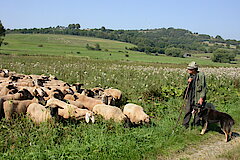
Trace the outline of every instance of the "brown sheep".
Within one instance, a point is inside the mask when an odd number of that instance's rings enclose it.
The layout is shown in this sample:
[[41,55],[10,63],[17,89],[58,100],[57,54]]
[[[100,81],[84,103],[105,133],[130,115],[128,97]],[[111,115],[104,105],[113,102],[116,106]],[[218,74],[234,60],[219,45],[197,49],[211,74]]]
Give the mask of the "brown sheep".
[[123,93],[119,90],[117,89],[113,89],[109,88],[111,89],[105,89],[104,92],[105,94],[110,95],[115,99],[117,100],[121,100],[122,94]]
[[121,110],[121,109],[116,107],[103,104],[98,104],[94,106],[93,111],[96,114],[103,116],[104,119],[107,120],[113,119],[116,122],[124,122],[126,119],[126,117]]
[[[34,122],[38,124],[42,122],[46,122],[52,119],[55,113],[56,115],[57,113],[57,109],[56,112],[54,112],[56,113],[50,112],[54,110],[49,110],[53,108],[46,107],[40,104],[36,103],[33,103],[29,105],[27,109],[27,116]],[[54,108],[52,109],[56,109],[58,108]]]
[[58,115],[61,116],[66,119],[70,118],[74,118],[74,119],[78,120],[84,117],[87,123],[89,122],[89,119],[91,119],[94,124],[94,117],[93,112],[90,111],[86,109],[81,109],[71,104],[68,104],[60,100],[53,98],[52,98],[48,100],[46,106],[51,106],[49,107],[55,106],[59,107],[58,111]]
[[4,87],[3,87],[0,92],[0,96],[2,96],[6,95],[10,93],[11,94],[12,93],[16,93],[17,92],[17,88],[13,85],[8,85]]
[[0,119],[4,116],[3,103],[8,100],[28,100],[33,99],[33,97],[29,91],[25,89],[21,90],[18,93],[14,94],[10,94],[3,96],[0,97]]
[[105,104],[111,105],[115,105],[113,106],[117,105],[117,103],[121,100],[122,96],[122,92],[120,90],[116,89],[111,89],[112,88],[108,89],[105,89],[103,93],[105,94],[102,96],[104,100]]
[[81,88],[83,85],[84,84],[76,83],[72,85],[71,88],[74,92],[79,93],[81,93],[82,89]]
[[129,118],[130,122],[134,124],[139,125],[143,123],[149,123],[150,121],[150,119],[148,115],[144,112],[142,107],[138,105],[129,103],[130,104],[126,104],[124,107],[123,113]]
[[100,100],[89,97],[85,95],[80,94],[76,94],[78,98],[79,99],[75,100],[81,102],[84,106],[86,108],[92,111],[94,106],[98,104],[105,104]]
[[68,103],[73,105],[79,108],[83,109],[84,107],[84,106],[80,101],[66,100],[67,102]]
[[48,97],[47,97],[43,99],[48,100],[52,98],[56,98],[60,100],[63,100],[65,95],[63,94],[61,90],[57,89],[54,89],[47,91]]
[[27,111],[27,107],[31,104],[33,103],[37,103],[38,101],[38,100],[34,98],[33,100],[12,100],[6,101],[3,103],[3,107],[6,120],[7,119],[8,120],[12,119],[14,115],[18,115],[23,114],[25,115]]
[[76,97],[78,96],[70,94],[66,94],[64,97],[65,100],[70,100],[74,101],[78,98]]

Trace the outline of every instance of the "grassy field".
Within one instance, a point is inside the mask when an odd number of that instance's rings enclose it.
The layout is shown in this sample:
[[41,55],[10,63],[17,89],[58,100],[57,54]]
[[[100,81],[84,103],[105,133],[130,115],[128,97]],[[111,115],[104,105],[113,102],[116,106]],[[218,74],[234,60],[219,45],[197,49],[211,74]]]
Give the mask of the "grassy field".
[[[212,126],[210,131],[203,136],[199,135],[201,128],[197,127],[195,128],[185,129],[179,124],[173,133],[172,132],[179,114],[179,109],[183,103],[182,97],[186,84],[187,75],[185,62],[180,62],[183,64],[168,64],[126,61],[110,61],[106,59],[87,58],[67,56],[31,56],[9,55],[0,55],[0,68],[7,68],[18,73],[54,75],[60,79],[70,83],[83,83],[85,88],[98,87],[112,87],[120,89],[123,93],[122,108],[125,103],[132,102],[141,105],[149,116],[154,116],[150,125],[133,128],[125,128],[123,124],[118,124],[111,121],[105,121],[97,118],[95,124],[87,124],[81,121],[76,122],[72,120],[66,121],[57,121],[54,123],[37,126],[23,116],[10,122],[2,120],[0,126],[0,159],[108,159],[151,159],[164,158],[183,150],[190,144],[197,144],[218,134],[215,126]],[[201,70],[205,72],[208,86],[208,101],[216,105],[218,110],[229,113],[236,121],[234,132],[238,132],[240,117],[240,89],[240,68],[233,67],[223,68],[208,67],[208,65],[202,65]],[[7,51],[4,45],[2,52]],[[39,35],[24,35],[27,36],[41,36]],[[9,48],[12,42],[9,39]]]
[[[214,63],[207,59],[203,59],[198,56],[190,58],[176,58],[164,56],[152,56],[142,53],[125,50],[125,47],[129,47],[134,46],[131,44],[95,38],[63,35],[48,35],[34,34],[30,35],[16,34],[7,34],[4,41],[10,43],[7,45],[3,45],[0,50],[0,68],[6,68],[18,73],[54,75],[60,79],[70,83],[83,83],[85,88],[100,87],[112,87],[120,89],[123,93],[121,109],[124,104],[131,102],[141,105],[148,114],[153,117],[152,122],[149,126],[143,126],[135,128],[125,128],[123,124],[118,124],[111,121],[105,121],[98,117],[95,124],[87,124],[82,121],[77,122],[72,120],[64,121],[56,121],[50,124],[34,125],[31,121],[24,117],[20,117],[7,123],[4,119],[0,123],[0,159],[119,159],[151,159],[164,158],[183,150],[190,144],[197,144],[218,134],[215,126],[204,136],[198,135],[201,129],[198,127],[186,130],[179,124],[174,133],[172,132],[179,114],[179,109],[183,103],[182,97],[186,84],[187,74],[185,69],[187,64],[193,60],[197,61],[200,65],[200,69],[205,72],[207,78],[208,90],[208,101],[216,105],[218,110],[231,114],[236,122],[234,131],[238,132],[239,127],[240,101],[240,71],[239,64],[226,64]],[[96,43],[100,44],[102,51],[91,51],[86,49],[86,43],[93,47]]]
[[[77,36],[64,35],[32,34],[7,34],[4,41],[9,43],[7,45],[3,45],[0,50],[0,53],[12,54],[31,55],[57,55],[75,57],[82,57],[95,59],[108,60],[136,61],[143,62],[169,63],[172,64],[186,64],[190,61],[197,61],[200,65],[219,66],[236,66],[236,64],[225,64],[215,63],[208,59],[200,58],[198,56],[194,56],[191,58],[180,58],[170,57],[163,55],[158,56],[148,55],[144,53],[133,51],[126,50],[125,47],[133,47],[134,45],[127,43],[96,38]],[[100,45],[101,51],[94,51],[86,49],[86,44],[93,46],[98,43]],[[39,47],[40,44],[43,47]],[[240,63],[237,64],[240,66]]]

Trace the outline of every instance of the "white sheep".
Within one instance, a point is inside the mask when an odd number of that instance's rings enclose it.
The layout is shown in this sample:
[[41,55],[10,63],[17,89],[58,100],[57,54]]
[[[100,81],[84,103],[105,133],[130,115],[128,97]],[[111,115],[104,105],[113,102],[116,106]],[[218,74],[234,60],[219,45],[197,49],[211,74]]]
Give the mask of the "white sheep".
[[33,100],[12,100],[6,101],[3,103],[3,107],[6,120],[7,119],[8,120],[12,119],[14,115],[18,115],[22,114],[25,115],[27,111],[28,106],[33,103],[38,103],[38,101],[35,97]]
[[33,103],[29,105],[27,109],[27,116],[34,122],[38,124],[42,122],[46,122],[52,119],[54,115],[51,114],[51,111],[49,107],[46,107],[40,104],[36,103]]
[[93,107],[93,112],[96,114],[103,116],[104,119],[107,120],[113,119],[116,122],[121,122],[126,120],[126,117],[121,110],[122,109],[113,106],[102,104],[98,104]]
[[149,123],[150,121],[150,119],[148,115],[144,112],[142,107],[138,105],[130,103],[124,106],[123,112],[129,119],[131,123],[136,124]]
[[105,104],[100,100],[89,97],[85,95],[75,93],[75,94],[77,97],[76,101],[77,101],[81,102],[84,106],[86,108],[92,111],[94,106],[98,104]]
[[74,105],[70,104],[68,104],[60,100],[53,98],[52,98],[48,100],[46,106],[54,107],[58,107],[58,115],[61,116],[66,119],[70,118],[74,118],[74,119],[78,120],[84,117],[85,117],[86,122],[88,123],[90,118],[91,119],[93,124],[94,122],[94,117],[93,112],[90,111],[86,109],[81,109]]

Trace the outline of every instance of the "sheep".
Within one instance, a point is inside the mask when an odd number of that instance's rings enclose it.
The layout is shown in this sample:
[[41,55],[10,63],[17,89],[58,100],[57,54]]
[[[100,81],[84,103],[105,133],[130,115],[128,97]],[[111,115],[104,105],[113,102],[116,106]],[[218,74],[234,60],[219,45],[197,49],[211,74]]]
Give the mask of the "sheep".
[[9,70],[5,69],[0,69],[0,77],[8,77],[9,75]]
[[115,106],[116,104],[116,102],[114,98],[110,95],[103,93],[102,97],[101,95],[101,101],[102,99],[103,103],[108,105]]
[[104,92],[105,94],[110,95],[115,99],[117,100],[121,100],[122,94],[122,92],[121,91],[117,89],[113,89],[109,88],[110,89],[105,89]]
[[12,93],[16,93],[17,92],[17,88],[13,85],[8,85],[4,87],[0,90],[0,96],[2,96],[6,95],[10,93],[11,94]]
[[87,109],[92,111],[94,106],[98,104],[105,104],[100,100],[89,97],[85,95],[79,94],[74,94],[78,96],[76,97],[79,98],[75,100],[80,102],[84,105],[85,109],[86,107]]
[[101,97],[103,95],[104,89],[103,88],[95,87],[97,88],[92,88],[91,91],[94,92],[94,97]]
[[32,99],[33,97],[30,93],[30,92],[25,89],[18,91],[18,93],[14,94],[10,94],[3,96],[0,97],[0,119],[4,116],[3,103],[8,100],[23,100]]
[[47,97],[43,99],[48,100],[52,98],[56,98],[60,100],[63,100],[65,95],[63,94],[61,90],[57,89],[52,89],[54,90],[48,90],[49,91],[46,90],[44,91],[47,91],[48,97]]
[[76,97],[78,96],[70,94],[66,94],[64,97],[65,100],[70,100],[74,101],[78,98]]
[[113,119],[116,122],[122,122],[126,121],[126,117],[121,110],[122,109],[113,106],[102,104],[98,104],[93,107],[93,112],[96,114],[103,116],[104,119],[107,120]]
[[110,89],[105,89],[103,93],[103,98],[106,104],[112,105],[116,105],[116,103],[120,101],[122,97],[122,93],[121,91],[117,89],[113,89],[109,88]]
[[46,106],[51,106],[49,107],[55,106],[59,107],[58,111],[58,115],[66,119],[70,118],[74,118],[74,119],[78,120],[84,117],[85,115],[85,119],[88,124],[90,118],[91,119],[93,124],[94,122],[94,117],[93,112],[90,111],[86,109],[81,109],[72,104],[68,104],[60,100],[53,98],[52,98],[48,100]]
[[142,107],[138,105],[129,103],[124,106],[123,112],[129,119],[132,124],[141,125],[139,124],[145,123],[149,123],[150,121],[150,119],[148,115],[144,112]]
[[43,85],[47,87],[48,86],[54,87],[52,86],[58,87],[62,87],[66,86],[70,87],[71,86],[67,83],[63,81],[59,80],[53,80],[55,79],[48,81]]
[[35,85],[34,81],[30,80],[31,81],[27,80],[23,80],[25,81],[19,81],[14,83],[14,85],[18,87],[19,86],[23,86],[34,87]]
[[82,88],[83,84],[77,83],[74,84],[70,87],[73,91],[77,93],[81,93],[82,91],[81,86]]
[[83,89],[81,93],[82,95],[86,95],[86,96],[94,98],[94,92],[88,89]]
[[[52,108],[46,107],[40,104],[36,103],[33,103],[29,105],[27,109],[27,115],[31,120],[37,124],[41,123],[42,122],[46,122],[52,119],[53,117],[57,112],[57,108]],[[55,109],[55,113],[54,114],[54,109]]]
[[39,101],[35,98],[32,100],[12,100],[6,101],[3,103],[3,107],[6,120],[7,119],[8,120],[12,119],[14,114],[26,114],[28,106],[33,103],[37,103]]
[[84,108],[84,106],[81,102],[77,101],[70,100],[66,100],[66,102],[75,106],[82,109]]

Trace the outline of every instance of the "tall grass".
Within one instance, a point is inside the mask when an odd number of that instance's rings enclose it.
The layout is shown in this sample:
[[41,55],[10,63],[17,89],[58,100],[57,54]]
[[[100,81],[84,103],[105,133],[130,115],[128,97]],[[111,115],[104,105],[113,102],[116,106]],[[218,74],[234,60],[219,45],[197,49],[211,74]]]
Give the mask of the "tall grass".
[[[83,83],[85,88],[98,87],[112,87],[120,89],[123,93],[123,103],[121,109],[125,103],[132,102],[142,105],[147,114],[154,116],[151,125],[134,128],[125,128],[123,124],[118,124],[111,121],[105,121],[98,118],[95,124],[87,124],[82,121],[77,122],[72,120],[58,121],[37,126],[25,117],[21,117],[9,122],[2,120],[0,126],[0,157],[3,159],[107,159],[155,159],[159,156],[164,157],[184,149],[187,145],[200,142],[218,133],[212,131],[203,136],[199,136],[200,128],[191,129],[185,130],[179,123],[174,133],[172,132],[179,114],[179,109],[183,103],[182,97],[186,84],[187,73],[185,71],[185,65],[168,65],[153,63],[155,64],[139,62],[98,60],[73,57],[33,56],[0,55],[0,68],[6,68],[18,73],[54,75],[60,79],[70,83],[74,83],[78,82]],[[236,106],[240,106],[239,92],[238,80],[239,82],[239,74],[231,74],[231,72],[238,72],[239,68],[207,68],[202,67],[207,77],[208,89],[208,100],[216,105],[218,110],[231,114],[236,121],[238,127],[240,118],[240,109]],[[219,69],[223,72],[222,76],[217,72]]]

